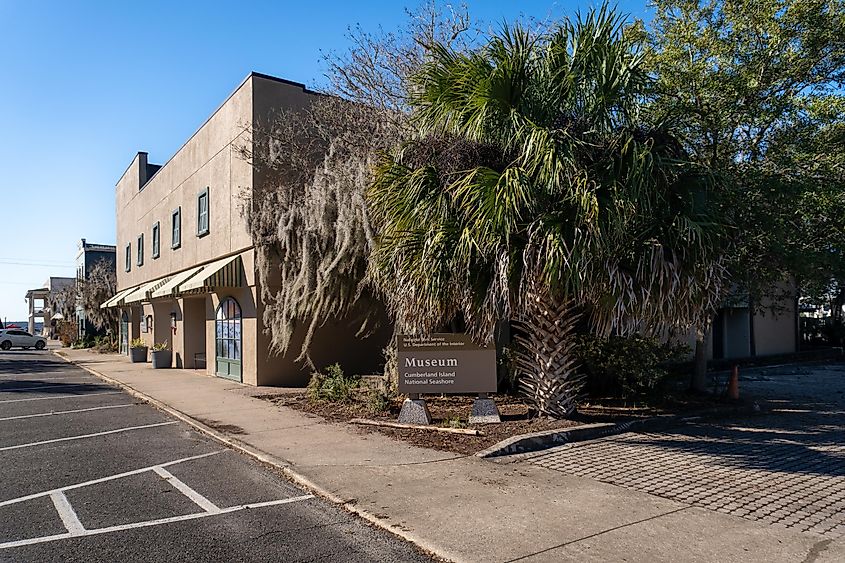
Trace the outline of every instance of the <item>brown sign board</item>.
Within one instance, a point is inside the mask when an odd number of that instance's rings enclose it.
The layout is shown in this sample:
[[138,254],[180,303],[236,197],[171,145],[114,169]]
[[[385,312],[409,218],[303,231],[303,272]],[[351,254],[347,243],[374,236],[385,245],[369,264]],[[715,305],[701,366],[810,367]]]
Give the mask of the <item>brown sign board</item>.
[[399,379],[398,391],[402,393],[445,393],[462,394],[495,393],[497,389],[496,355],[494,347],[482,347],[475,344],[467,335],[460,333],[436,333],[428,335],[398,335],[397,340],[397,352]]

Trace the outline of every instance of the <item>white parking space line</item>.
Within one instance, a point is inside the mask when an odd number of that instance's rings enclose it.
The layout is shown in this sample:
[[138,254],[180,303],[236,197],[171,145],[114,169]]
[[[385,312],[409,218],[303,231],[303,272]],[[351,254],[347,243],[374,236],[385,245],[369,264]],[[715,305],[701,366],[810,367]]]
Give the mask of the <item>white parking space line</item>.
[[0,507],[11,505],[50,495],[56,492],[63,492],[126,477],[135,475],[153,470],[156,466],[162,468],[212,456],[225,452],[227,450],[219,450],[212,452],[191,456],[163,463],[145,467],[117,474],[62,487],[4,501],[0,501]]
[[67,388],[88,386],[92,384],[88,383],[79,383],[77,384],[65,384],[49,385],[30,387],[17,388],[13,387],[0,387],[0,393],[5,392],[10,392],[33,391],[46,389],[59,388]]
[[53,492],[50,496],[53,503],[65,527],[70,535],[80,535],[86,531],[73,508],[66,497],[62,492]]
[[84,377],[88,377],[90,379],[97,379],[85,373],[74,375],[63,375],[52,377],[42,376],[38,375],[24,374],[0,375],[0,380],[15,381],[19,379],[28,381],[32,380],[47,381]]
[[96,396],[119,394],[123,394],[123,391],[113,391],[111,392],[88,393],[80,394],[61,394],[48,397],[41,397],[18,399],[4,400],[0,400],[0,403],[9,403],[33,401],[58,399],[67,398],[82,398]]
[[49,444],[67,441],[77,440],[90,438],[130,431],[170,425],[177,424],[177,421],[170,421],[168,422],[158,423],[138,426],[128,427],[90,434],[67,437],[41,441],[4,447],[0,447],[0,452]]
[[0,549],[7,549],[55,541],[65,539],[82,537],[160,525],[228,514],[244,510],[288,504],[313,499],[313,495],[308,494],[296,497],[224,508],[215,513],[205,512],[159,519],[155,520],[133,523],[83,531],[75,534],[69,533],[33,538],[22,540],[0,543]]
[[216,513],[220,511],[220,508],[196,491],[180,480],[164,468],[156,466],[152,470],[171,484],[175,488],[205,511],[211,513]]
[[122,408],[135,406],[135,402],[128,404],[124,404],[104,406],[95,407],[62,411],[54,411],[42,413],[15,416],[0,418],[0,422],[14,420],[61,415],[109,409]]

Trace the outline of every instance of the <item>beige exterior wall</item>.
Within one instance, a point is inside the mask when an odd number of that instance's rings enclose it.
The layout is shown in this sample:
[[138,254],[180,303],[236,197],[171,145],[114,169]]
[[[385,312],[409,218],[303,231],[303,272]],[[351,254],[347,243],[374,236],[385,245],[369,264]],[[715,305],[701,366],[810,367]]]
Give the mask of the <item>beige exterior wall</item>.
[[797,351],[799,328],[799,321],[797,309],[797,286],[794,280],[783,284],[778,288],[782,296],[777,302],[777,306],[773,308],[771,300],[762,303],[766,314],[757,314],[754,319],[754,329],[757,355],[763,356],[779,354]]
[[173,355],[174,367],[190,369],[195,369],[199,367],[195,361],[199,358],[198,354],[206,354],[206,303],[208,296],[202,295],[176,299],[177,319],[176,334],[174,338]]
[[736,358],[745,358],[751,356],[751,342],[750,317],[748,308],[729,308],[724,310],[722,319],[723,327],[723,356],[725,359]]
[[[240,252],[251,247],[251,241],[241,210],[242,201],[264,180],[254,176],[252,166],[238,155],[238,149],[251,143],[250,127],[255,123],[265,123],[281,108],[294,109],[303,107],[314,96],[295,84],[251,74],[166,164],[147,180],[146,175],[147,158],[145,152],[137,155],[116,185],[117,241],[117,278],[119,290],[157,279],[215,259]],[[197,195],[207,187],[210,197],[209,234],[197,237]],[[171,249],[171,213],[181,207],[182,236],[180,249]],[[152,227],[157,221],[161,227],[161,251],[159,259],[152,259]],[[144,233],[144,264],[137,267],[137,237]],[[124,253],[127,244],[131,244],[131,271],[125,272]]]
[[[225,257],[239,255],[243,266],[243,287],[217,288],[211,293],[185,295],[131,306],[130,339],[141,337],[149,346],[165,341],[171,345],[174,367],[198,368],[198,357],[205,356],[205,373],[215,375],[215,318],[218,305],[229,296],[234,297],[242,309],[241,373],[243,383],[255,385],[298,385],[306,383],[311,370],[295,360],[299,350],[296,341],[284,358],[269,352],[269,338],[264,334],[262,322],[263,309],[255,266],[255,254],[241,209],[244,198],[270,184],[270,180],[255,173],[252,166],[239,155],[239,148],[252,143],[250,127],[270,122],[280,109],[297,110],[315,99],[301,85],[252,73],[166,164],[157,170],[150,167],[145,153],[138,153],[116,185],[117,241],[117,278],[119,291],[176,274],[189,268]],[[318,331],[312,356],[319,368],[338,361],[350,374],[371,371],[381,360],[381,351],[391,333],[390,326],[365,341],[355,336],[356,326],[352,320],[332,320]],[[206,188],[209,194],[209,233],[203,236],[197,236],[197,195]],[[176,208],[181,208],[181,247],[171,249],[171,216]],[[152,230],[155,223],[160,224],[160,256],[152,258]],[[144,265],[137,265],[137,239],[142,233],[144,237]],[[147,332],[140,333],[141,315],[153,317]],[[125,272],[125,247],[131,246],[130,270]],[[171,326],[171,314],[175,315],[175,333]]]
[[[240,195],[252,185],[251,166],[236,155],[237,143],[242,142],[252,117],[251,80],[247,80],[186,144],[141,188],[146,166],[146,155],[138,154],[116,186],[118,260],[117,265],[118,290],[138,285],[250,247],[251,243],[244,221],[239,216]],[[209,234],[197,237],[197,195],[207,187],[209,194]],[[181,247],[171,250],[171,212],[181,207]],[[161,250],[159,259],[152,258],[152,227],[157,221],[161,226]],[[144,234],[144,264],[137,266],[137,237]],[[131,244],[131,270],[125,271],[125,247]]]
[[[755,356],[765,356],[798,353],[798,319],[794,295],[798,290],[793,280],[782,284],[776,288],[778,296],[776,304],[770,299],[761,304],[761,309],[766,312],[757,312],[753,318]],[[747,306],[723,309],[714,321],[714,325],[707,338],[707,359],[714,359],[714,335],[721,336],[722,359],[747,358],[751,353],[751,317]],[[692,332],[676,341],[686,343],[693,351],[695,344],[695,333]],[[715,323],[721,323],[721,327],[717,327]]]

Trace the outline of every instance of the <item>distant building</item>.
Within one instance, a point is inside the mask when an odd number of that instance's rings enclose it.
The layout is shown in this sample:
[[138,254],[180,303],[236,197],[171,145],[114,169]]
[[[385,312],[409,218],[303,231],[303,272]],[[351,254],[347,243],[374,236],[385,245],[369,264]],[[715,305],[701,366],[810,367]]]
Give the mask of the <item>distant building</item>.
[[800,344],[797,288],[792,284],[783,284],[783,296],[774,300],[768,300],[764,303],[763,312],[749,307],[748,298],[736,300],[720,309],[713,323],[710,340],[709,355],[712,359],[728,359],[790,354],[797,352]]
[[50,277],[41,288],[28,290],[25,297],[28,303],[29,314],[28,321],[28,330],[31,334],[35,334],[40,322],[41,325],[41,335],[50,338],[56,338],[57,334],[56,328],[57,322],[64,319],[61,314],[53,311],[50,302],[50,294],[76,283],[76,278],[58,277]]
[[[77,280],[87,280],[93,267],[97,262],[104,261],[113,272],[116,267],[116,246],[93,243],[89,243],[83,237],[78,244],[78,251],[76,259],[77,269]],[[103,332],[87,320],[87,311],[79,304],[76,309],[76,318],[78,329],[78,334],[81,339],[87,336],[95,336]]]
[[[792,354],[798,352],[800,347],[800,328],[798,312],[797,286],[791,280],[778,285],[772,292],[773,296],[752,307],[747,293],[734,289],[719,309],[714,318],[707,340],[707,360],[734,360]],[[693,351],[695,344],[695,334],[692,330],[683,340]]]

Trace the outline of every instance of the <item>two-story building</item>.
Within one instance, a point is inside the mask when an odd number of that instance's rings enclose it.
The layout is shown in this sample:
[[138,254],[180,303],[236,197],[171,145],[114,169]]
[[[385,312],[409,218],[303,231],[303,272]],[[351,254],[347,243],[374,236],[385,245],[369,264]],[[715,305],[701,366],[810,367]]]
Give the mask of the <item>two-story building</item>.
[[[78,244],[78,251],[76,256],[77,274],[77,280],[82,282],[88,280],[95,265],[99,263],[111,271],[115,271],[116,257],[116,249],[115,245],[108,245],[88,242],[83,237]],[[76,307],[76,320],[80,339],[90,336],[101,335],[103,331],[88,320],[87,312],[81,304]]]
[[[209,373],[255,385],[298,385],[306,383],[311,370],[296,360],[298,349],[282,357],[272,354],[262,320],[264,310],[256,267],[256,257],[242,208],[255,192],[272,186],[272,179],[260,175],[240,154],[244,144],[252,143],[252,125],[268,121],[282,108],[290,110],[306,107],[316,94],[299,84],[253,72],[163,166],[151,164],[143,151],[137,154],[116,185],[117,249],[117,294],[102,306],[121,308],[121,349],[126,352],[131,340],[141,338],[150,346],[165,342],[173,351],[174,367],[203,369]],[[390,331],[364,339],[355,337],[355,327],[341,319],[331,319],[315,335],[315,363],[339,363],[350,372],[363,373],[377,369]]]
[[52,298],[65,289],[77,283],[75,278],[61,277],[50,276],[41,288],[28,290],[25,296],[28,306],[28,330],[30,334],[37,334],[40,325],[42,336],[53,339],[58,338],[58,323],[64,319],[63,315],[53,307]]

